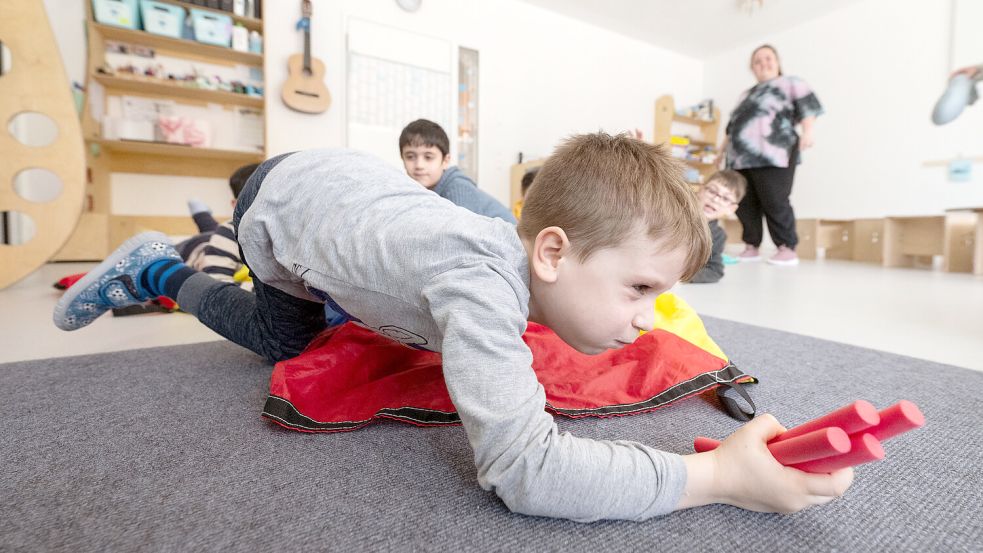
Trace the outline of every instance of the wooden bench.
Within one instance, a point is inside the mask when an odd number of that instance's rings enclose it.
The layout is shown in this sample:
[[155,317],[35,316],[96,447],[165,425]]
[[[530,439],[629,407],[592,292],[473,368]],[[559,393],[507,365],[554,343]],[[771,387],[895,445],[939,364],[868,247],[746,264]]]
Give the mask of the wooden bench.
[[852,260],[860,262],[883,264],[884,246],[884,219],[858,219],[853,221],[852,238]]
[[890,217],[886,218],[884,224],[884,235],[883,266],[888,267],[913,267],[920,264],[932,265],[932,257],[945,255],[945,229],[945,216],[912,216]]
[[808,260],[818,258],[820,249],[824,252],[826,259],[834,259],[851,260],[853,256],[853,220],[821,219],[798,219],[796,223],[796,229],[799,239],[796,251],[800,258]]
[[976,275],[983,275],[983,207],[971,207],[950,209],[946,211],[945,248],[945,270],[951,272],[970,272]]

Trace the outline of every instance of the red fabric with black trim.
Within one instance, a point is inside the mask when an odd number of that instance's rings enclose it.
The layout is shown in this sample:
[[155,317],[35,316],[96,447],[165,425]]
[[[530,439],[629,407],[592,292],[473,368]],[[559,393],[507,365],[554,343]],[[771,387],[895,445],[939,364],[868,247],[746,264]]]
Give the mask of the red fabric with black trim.
[[[351,323],[327,330],[316,338],[300,356],[276,364],[271,379],[270,394],[262,415],[288,428],[310,432],[331,432],[353,430],[384,417],[423,426],[460,424],[443,380],[439,354],[410,349]],[[751,379],[728,361],[715,356],[668,331],[656,330],[640,336],[633,345],[592,357],[578,352],[563,342],[549,328],[529,322],[524,338],[533,353],[533,368],[546,391],[547,411],[574,418],[590,416],[617,416],[649,411],[729,382]]]
[[54,288],[61,290],[66,290],[87,274],[88,273],[83,272],[66,276],[60,279],[53,284]]

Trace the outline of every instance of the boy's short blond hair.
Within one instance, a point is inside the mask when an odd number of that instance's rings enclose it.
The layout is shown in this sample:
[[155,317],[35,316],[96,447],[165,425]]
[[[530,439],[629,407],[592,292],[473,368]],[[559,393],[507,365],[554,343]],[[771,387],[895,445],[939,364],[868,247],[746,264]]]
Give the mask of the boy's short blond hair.
[[709,259],[711,243],[707,224],[694,195],[682,177],[682,166],[661,147],[645,143],[623,134],[614,136],[602,132],[573,136],[564,141],[544,163],[525,199],[518,232],[523,239],[534,240],[542,229],[553,226],[562,228],[570,240],[574,253],[584,262],[597,250],[619,246],[641,223],[650,238],[661,241],[666,251],[681,247],[687,252],[682,280],[689,280]]
[[731,170],[721,170],[711,175],[706,181],[704,186],[708,185],[712,182],[716,182],[728,189],[733,193],[736,202],[740,202],[746,194],[747,186],[747,181],[745,177],[737,171]]

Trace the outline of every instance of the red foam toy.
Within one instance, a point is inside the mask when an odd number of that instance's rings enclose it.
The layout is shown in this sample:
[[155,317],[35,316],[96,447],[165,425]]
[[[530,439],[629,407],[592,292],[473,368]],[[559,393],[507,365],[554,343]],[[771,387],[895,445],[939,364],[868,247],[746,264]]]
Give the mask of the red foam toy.
[[812,420],[790,429],[773,439],[770,443],[778,442],[808,433],[821,428],[832,427],[838,427],[842,429],[849,435],[875,426],[880,423],[880,417],[875,407],[867,401],[859,400],[846,406],[821,417]]
[[[769,443],[768,448],[776,460],[782,464],[788,466],[844,454],[850,451],[850,437],[841,429],[837,427],[819,429],[809,433],[787,440]],[[710,451],[720,445],[719,441],[699,436],[694,442],[694,449],[698,452]]]
[[[828,414],[793,428],[769,441],[768,447],[772,454],[781,464],[812,473],[827,473],[847,467],[883,459],[885,454],[880,442],[924,425],[925,417],[914,403],[903,400],[879,412],[870,403],[860,400]],[[699,436],[694,442],[694,449],[698,452],[710,451],[720,445],[719,441]],[[843,436],[848,443],[844,443]]]
[[880,423],[863,431],[872,434],[876,439],[883,441],[908,431],[923,426],[925,422],[924,416],[918,407],[910,401],[902,400],[895,404],[879,412]]
[[883,459],[886,454],[880,442],[872,434],[861,432],[850,436],[850,449],[847,453],[814,460],[799,464],[792,465],[793,467],[806,472],[815,473],[828,473],[845,468]]

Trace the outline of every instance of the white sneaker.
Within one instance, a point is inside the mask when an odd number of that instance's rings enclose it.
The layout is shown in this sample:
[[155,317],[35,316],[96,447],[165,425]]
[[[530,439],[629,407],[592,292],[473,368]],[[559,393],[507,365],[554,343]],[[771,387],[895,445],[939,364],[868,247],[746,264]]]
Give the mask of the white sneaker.
[[750,245],[746,245],[745,250],[736,257],[741,262],[753,262],[761,260],[761,256],[758,248]]
[[799,259],[795,251],[785,246],[780,246],[777,253],[772,257],[768,259],[768,263],[770,264],[782,266],[794,266],[799,264]]

